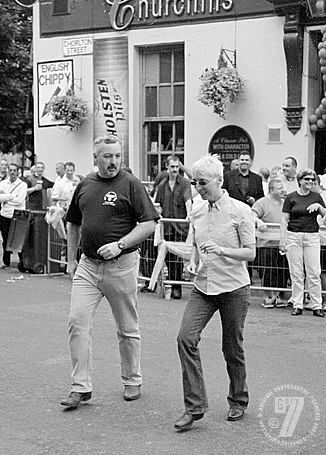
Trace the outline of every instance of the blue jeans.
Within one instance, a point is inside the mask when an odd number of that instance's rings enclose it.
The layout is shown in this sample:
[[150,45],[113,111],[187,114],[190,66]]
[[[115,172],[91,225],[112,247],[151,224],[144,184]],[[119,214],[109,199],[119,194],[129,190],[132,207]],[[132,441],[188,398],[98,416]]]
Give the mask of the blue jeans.
[[139,261],[139,252],[132,252],[121,256],[111,261],[102,261],[90,259],[83,254],[73,279],[70,314],[69,319],[69,342],[72,364],[72,391],[85,393],[92,390],[91,372],[92,368],[92,329],[95,312],[101,300],[105,295],[110,305],[116,326],[121,362],[121,376],[123,385],[140,385],[142,381],[140,362],[141,343],[137,307],[137,277]]
[[216,311],[219,309],[222,327],[222,348],[230,381],[228,398],[229,406],[237,406],[245,409],[249,401],[248,390],[246,382],[246,371],[243,344],[243,334],[244,324],[250,301],[250,289],[248,285],[234,291],[215,295],[207,295],[194,288],[186,306],[177,340],[179,353],[182,369],[184,400],[186,410],[192,414],[198,414],[205,413],[208,408],[208,402],[206,393],[200,354],[198,347],[201,337],[201,333]]

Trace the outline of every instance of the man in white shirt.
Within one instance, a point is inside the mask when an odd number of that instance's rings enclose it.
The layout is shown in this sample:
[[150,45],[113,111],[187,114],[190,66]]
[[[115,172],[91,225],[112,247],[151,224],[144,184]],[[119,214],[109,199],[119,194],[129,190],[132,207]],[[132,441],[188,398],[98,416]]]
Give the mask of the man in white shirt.
[[285,195],[289,194],[292,192],[296,191],[298,188],[298,184],[296,176],[297,174],[297,160],[293,157],[286,157],[283,162],[282,165],[282,173],[279,178],[280,178],[284,186],[285,190]]
[[78,177],[74,175],[75,171],[75,164],[72,162],[68,162],[64,164],[65,174],[62,178],[60,182],[53,188],[52,197],[53,202],[58,202],[60,206],[67,210],[70,204],[72,197],[77,186],[80,181]]
[[55,182],[57,181],[61,181],[65,174],[65,164],[64,162],[60,162],[56,164],[55,169],[56,173],[58,177],[56,178]]
[[14,210],[25,210],[25,203],[27,192],[27,184],[18,178],[18,166],[14,163],[10,163],[8,167],[8,178],[0,182],[0,202],[2,206],[0,213],[0,229],[3,241],[3,264],[2,268],[10,268],[10,258],[11,252],[5,250],[8,238],[10,224],[14,214]]

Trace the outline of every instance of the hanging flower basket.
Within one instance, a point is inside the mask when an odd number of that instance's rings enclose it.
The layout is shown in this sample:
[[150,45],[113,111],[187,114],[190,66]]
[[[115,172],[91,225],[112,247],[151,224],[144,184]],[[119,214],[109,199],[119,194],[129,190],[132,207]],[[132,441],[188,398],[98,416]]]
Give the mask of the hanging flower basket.
[[229,102],[231,103],[236,102],[240,95],[244,89],[244,82],[235,68],[224,66],[220,68],[206,68],[199,78],[201,82],[200,86],[199,97],[198,96],[199,101],[205,105],[213,107],[216,114],[225,119],[226,115],[226,103]]
[[73,93],[62,96],[57,96],[53,98],[50,103],[50,112],[54,120],[59,122],[69,127],[72,132],[78,130],[87,119],[88,110],[87,105],[82,99],[77,97]]

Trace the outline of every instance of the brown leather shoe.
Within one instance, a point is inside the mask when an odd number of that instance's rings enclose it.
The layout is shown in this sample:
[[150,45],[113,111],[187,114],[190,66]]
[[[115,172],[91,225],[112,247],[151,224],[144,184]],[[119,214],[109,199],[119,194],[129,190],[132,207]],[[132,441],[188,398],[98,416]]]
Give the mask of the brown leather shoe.
[[322,318],[324,317],[324,313],[322,309],[315,309],[317,310],[313,310],[313,316],[322,317]]
[[80,392],[71,392],[66,400],[61,400],[61,405],[71,408],[76,408],[79,406],[82,401],[87,401],[91,399],[92,393],[93,392],[78,393]]
[[291,315],[295,316],[302,315],[302,309],[300,308],[295,308],[291,313]]
[[140,385],[135,386],[133,385],[126,385],[125,388],[123,397],[125,401],[131,401],[136,400],[140,398]]
[[192,414],[187,411],[186,411],[179,420],[175,423],[174,427],[178,432],[189,430],[192,426],[195,420],[196,421],[201,419],[204,417],[204,413],[198,414]]
[[245,409],[238,407],[231,407],[229,410],[227,420],[230,421],[234,421],[241,420],[244,416]]

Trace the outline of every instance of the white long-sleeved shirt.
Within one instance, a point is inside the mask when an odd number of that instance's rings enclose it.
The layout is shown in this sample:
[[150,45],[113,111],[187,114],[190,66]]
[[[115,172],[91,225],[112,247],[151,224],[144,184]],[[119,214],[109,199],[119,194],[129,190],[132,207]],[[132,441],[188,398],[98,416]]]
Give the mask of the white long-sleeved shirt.
[[69,207],[72,197],[77,186],[80,180],[77,176],[73,176],[71,180],[64,176],[56,186],[53,187],[52,195],[51,196],[54,201],[59,200],[59,205],[65,208]]
[[[13,182],[8,178],[0,182],[0,198],[1,208],[0,215],[6,218],[12,218],[14,213],[14,209],[21,210],[25,210],[26,206],[27,184],[18,178]],[[15,198],[11,199],[12,195]]]

